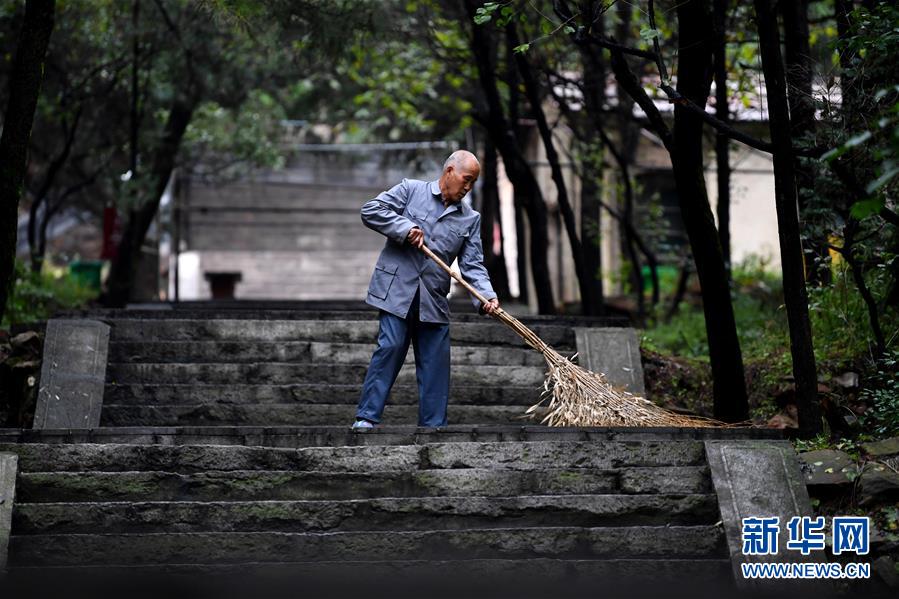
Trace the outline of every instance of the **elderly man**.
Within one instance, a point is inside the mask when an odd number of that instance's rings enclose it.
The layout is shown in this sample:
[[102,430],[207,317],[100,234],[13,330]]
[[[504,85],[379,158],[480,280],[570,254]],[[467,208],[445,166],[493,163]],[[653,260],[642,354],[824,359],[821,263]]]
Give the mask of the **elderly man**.
[[410,342],[413,344],[419,393],[419,426],[437,427],[446,426],[450,375],[450,349],[448,295],[450,288],[450,277],[418,249],[424,244],[449,265],[458,257],[461,275],[490,302],[482,305],[476,298],[473,303],[483,315],[493,313],[499,305],[484,267],[480,231],[480,214],[461,201],[471,189],[480,174],[480,165],[472,153],[460,149],[447,157],[440,179],[429,182],[407,179],[363,205],[360,216],[366,226],[386,236],[387,240],[376,264],[365,302],[380,309],[378,345],[373,354],[364,382],[353,430],[368,430],[379,422],[391,388],[404,362]]

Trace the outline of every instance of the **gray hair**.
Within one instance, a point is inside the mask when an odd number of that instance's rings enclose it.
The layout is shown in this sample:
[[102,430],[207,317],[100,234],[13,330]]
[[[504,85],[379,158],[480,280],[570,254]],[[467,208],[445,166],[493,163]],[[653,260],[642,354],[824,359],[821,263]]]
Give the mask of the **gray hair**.
[[443,172],[450,166],[454,166],[457,170],[467,156],[479,165],[479,162],[475,156],[470,152],[466,150],[456,150],[446,159],[443,165]]

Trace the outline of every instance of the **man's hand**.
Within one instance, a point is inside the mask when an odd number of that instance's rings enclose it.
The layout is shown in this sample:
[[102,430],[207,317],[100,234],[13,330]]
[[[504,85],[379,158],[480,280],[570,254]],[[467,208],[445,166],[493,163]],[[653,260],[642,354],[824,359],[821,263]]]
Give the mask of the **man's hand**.
[[495,313],[499,308],[499,302],[497,298],[493,298],[486,303],[482,304],[481,309],[482,312],[489,315]]
[[420,248],[424,245],[424,234],[422,230],[418,227],[413,227],[409,232],[407,236],[408,242],[415,247]]

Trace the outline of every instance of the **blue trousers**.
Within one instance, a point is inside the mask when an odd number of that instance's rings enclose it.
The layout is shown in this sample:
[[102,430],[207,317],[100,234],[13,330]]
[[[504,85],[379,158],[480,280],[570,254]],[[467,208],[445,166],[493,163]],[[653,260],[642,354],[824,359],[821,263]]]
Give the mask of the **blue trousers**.
[[450,377],[450,340],[448,324],[427,323],[419,321],[419,296],[417,292],[405,320],[385,311],[380,311],[378,345],[374,352],[364,381],[356,417],[378,423],[392,387],[403,364],[411,341],[414,351],[419,397],[418,425],[428,427],[446,427]]

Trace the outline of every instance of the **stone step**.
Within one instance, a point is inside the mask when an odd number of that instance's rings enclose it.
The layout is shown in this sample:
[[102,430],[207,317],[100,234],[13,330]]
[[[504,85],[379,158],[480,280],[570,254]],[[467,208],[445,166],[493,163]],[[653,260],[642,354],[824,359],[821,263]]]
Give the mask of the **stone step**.
[[533,528],[305,533],[261,532],[11,535],[9,545],[10,565],[73,564],[181,563],[266,561],[276,557],[280,560],[364,560],[388,555],[398,560],[562,558],[566,559],[613,558],[667,559],[672,558],[718,558],[726,556],[723,529],[713,525],[697,526],[571,527],[547,527]]
[[[336,404],[357,405],[361,395],[362,381],[353,384],[327,383],[297,383],[282,385],[258,384],[234,384],[224,385],[187,383],[183,384],[126,384],[106,385],[104,393],[104,405],[133,406],[149,405],[154,406],[181,405],[201,406],[206,405]],[[525,386],[513,386],[493,387],[452,384],[449,407],[474,405],[487,406],[529,406],[535,404],[543,391],[543,387]],[[414,384],[394,384],[387,406],[418,405],[418,387]]]
[[[335,234],[353,235],[370,231],[375,235],[379,234],[363,226],[360,211],[366,200],[362,199],[355,210],[346,209],[342,205],[340,210],[313,210],[270,212],[251,212],[241,211],[236,213],[230,212],[193,216],[190,221],[191,230],[205,228],[230,230],[233,236],[234,228],[263,227],[265,231],[271,228],[286,228],[292,230],[300,227],[313,228],[325,228],[333,230]],[[228,247],[221,245],[217,247]]]
[[692,466],[705,464],[704,444],[700,441],[610,442],[603,443],[534,441],[530,442],[485,442],[431,443],[423,445],[377,445],[338,447],[309,447],[297,449],[230,445],[190,445],[52,444],[44,443],[0,444],[0,450],[18,454],[18,467],[21,472],[118,472],[148,470],[188,473],[210,470],[281,470],[373,473],[371,472],[447,469],[455,470],[488,468],[529,471],[557,467],[593,469],[604,469],[634,466],[651,467]]
[[[150,363],[132,364],[108,363],[106,370],[106,380],[108,384],[163,383],[244,384],[258,382],[266,384],[287,384],[307,382],[332,383],[363,382],[369,363],[351,364],[256,362],[243,364]],[[450,377],[453,382],[465,385],[506,386],[542,386],[545,378],[545,368],[536,366],[452,365]],[[404,365],[395,382],[402,384],[416,384],[416,371],[414,365]]]
[[101,427],[90,429],[0,429],[0,443],[26,444],[30,443],[71,444],[75,443],[149,445],[236,445],[297,448],[316,446],[399,445],[423,445],[431,443],[458,442],[582,441],[599,445],[612,441],[620,442],[757,439],[783,439],[783,431],[775,429],[741,428],[609,427],[550,427],[539,425],[451,425],[441,429],[423,428],[411,425],[383,424],[366,433],[351,432],[347,426],[244,426]]
[[563,559],[541,558],[512,560],[506,559],[327,561],[290,562],[273,555],[266,561],[220,564],[211,563],[141,564],[114,566],[40,566],[23,564],[9,569],[7,580],[12,597],[72,596],[73,589],[81,597],[128,597],[171,596],[173,588],[195,598],[201,589],[204,597],[228,598],[260,596],[260,589],[265,589],[265,597],[288,599],[301,596],[337,598],[358,597],[360,580],[365,580],[367,596],[409,599],[425,596],[446,597],[535,598],[582,597],[737,597],[729,558],[694,559]]
[[[312,321],[377,321],[378,311],[365,303],[363,297],[351,300],[310,300],[264,299],[243,300],[239,299],[163,301],[129,304],[127,308],[98,308],[61,310],[55,314],[65,318],[86,318],[104,320],[110,322],[144,320],[175,320]],[[572,315],[532,315],[527,310],[527,306],[513,303],[505,303],[510,313],[532,329],[543,326],[570,327],[626,327],[631,325],[627,319],[620,316],[601,317]],[[463,293],[460,297],[449,297],[453,323],[472,323],[505,326],[473,311],[470,302]]]
[[[364,343],[338,343],[314,341],[293,341],[279,342],[199,340],[191,341],[138,341],[120,342],[112,341],[109,345],[108,361],[114,363],[225,363],[270,362],[311,363],[368,363],[376,346],[376,337]],[[451,349],[451,363],[461,365],[545,366],[545,360],[540,353],[530,348],[503,346],[496,347],[486,346],[454,345]],[[414,353],[411,345],[405,359],[407,364],[414,364]]]
[[[179,314],[175,318],[167,311],[165,318],[156,313],[155,318],[105,319],[112,326],[110,341],[180,341],[215,340],[243,342],[259,341],[268,343],[279,342],[318,341],[340,343],[368,343],[373,345],[377,339],[378,323],[375,311],[359,313],[356,318],[339,320],[320,318],[304,312],[303,318],[317,318],[313,320],[285,320],[238,318],[220,319],[211,313],[202,318],[186,319]],[[456,345],[509,345],[526,347],[524,341],[508,327],[485,316],[472,315],[473,320],[462,320],[453,315],[450,327],[451,342]],[[539,337],[559,351],[573,349],[576,345],[574,330],[569,326],[550,324],[534,324],[531,328]],[[334,313],[342,317],[346,313]]]
[[332,500],[386,497],[436,497],[461,494],[494,497],[526,495],[617,494],[709,494],[711,487],[708,468],[704,466],[678,466],[669,468],[635,467],[600,469],[554,467],[529,471],[475,468],[418,470],[402,472],[313,472],[250,470],[213,471],[182,473],[159,471],[127,472],[23,472],[18,475],[17,502],[92,502],[101,498],[107,501],[197,501]]
[[[318,224],[298,222],[288,228],[273,227],[266,230],[264,235],[254,235],[254,250],[260,252],[303,250],[308,252],[327,251],[356,251],[360,253],[369,252],[370,265],[374,264],[378,252],[384,246],[385,238],[377,233],[368,234],[361,230],[359,235],[348,236],[334,226],[328,226],[325,231]],[[235,230],[228,225],[220,228],[207,228],[198,234],[192,228],[191,235],[191,248],[197,250],[216,251],[228,246],[228,242],[233,243]]]
[[[341,404],[259,404],[255,405],[211,404],[189,405],[123,405],[104,403],[101,414],[101,425],[107,427],[153,425],[161,426],[230,424],[281,425],[327,425],[343,422],[348,428],[355,419],[357,397]],[[525,411],[539,400],[539,391],[535,390],[530,400],[518,405],[453,405],[451,400],[447,417],[449,424],[493,424],[538,423],[545,414],[545,409],[537,408],[532,419]],[[418,408],[416,404],[394,405],[388,404],[383,412],[382,421],[394,424],[418,424]]]
[[16,503],[12,526],[13,535],[62,534],[273,531],[288,532],[461,529],[553,526],[576,527],[711,524],[718,519],[717,498],[711,494],[687,495],[597,495],[486,497],[467,496],[395,498],[329,501],[285,500],[211,502],[182,501],[170,502],[150,502]]

